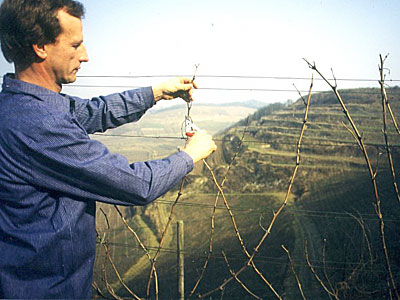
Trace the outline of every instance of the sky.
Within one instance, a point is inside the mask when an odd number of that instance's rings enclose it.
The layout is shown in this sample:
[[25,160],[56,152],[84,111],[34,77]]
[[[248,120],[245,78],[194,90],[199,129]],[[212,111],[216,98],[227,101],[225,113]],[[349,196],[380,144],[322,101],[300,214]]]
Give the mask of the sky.
[[[400,85],[400,0],[283,0],[279,1],[273,0],[204,0],[200,1],[188,0],[120,0],[116,1],[94,0],[83,0],[86,10],[84,24],[84,43],[88,51],[90,61],[82,66],[78,79],[73,85],[65,86],[63,92],[83,97],[88,97],[120,91],[126,87],[152,85],[166,79],[155,75],[186,75],[191,77],[195,69],[195,65],[199,64],[196,81],[200,89],[194,92],[195,101],[211,103],[257,100],[269,103],[298,99],[296,88],[302,92],[308,90],[312,73],[302,58],[316,63],[317,67],[328,77],[332,77],[331,68],[337,79],[367,79],[371,81],[338,81],[338,88],[367,87],[378,87],[379,69],[379,55],[389,55],[386,61],[388,86]],[[328,86],[316,76],[314,91],[329,90]],[[0,66],[2,73],[13,71],[13,67],[1,57]],[[104,77],[93,77],[89,76],[133,76],[136,78]]]

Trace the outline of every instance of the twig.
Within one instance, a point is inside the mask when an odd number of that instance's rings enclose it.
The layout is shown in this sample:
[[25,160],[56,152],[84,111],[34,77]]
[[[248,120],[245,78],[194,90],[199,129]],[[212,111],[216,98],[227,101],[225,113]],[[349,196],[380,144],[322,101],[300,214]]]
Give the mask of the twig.
[[[383,86],[382,95],[384,97],[387,108],[392,120],[394,126],[398,134],[400,135],[400,129],[398,125],[395,117],[392,110],[387,95],[386,90]],[[387,58],[389,54],[387,54],[384,59],[380,54],[380,56],[381,66],[379,67],[381,75],[381,80],[379,81],[380,85],[381,83],[384,84],[384,83],[383,71],[384,70],[383,65]]]
[[107,298],[101,290],[95,281],[93,281],[92,284],[93,289],[99,294],[97,295],[100,295],[103,299],[107,299]]
[[[106,265],[108,260],[108,257],[106,253],[105,257],[105,261],[104,261],[102,270],[103,274],[103,279],[105,286],[107,290],[114,299],[119,300],[123,300],[117,295],[116,295],[114,290],[110,284],[109,283],[107,277]],[[101,208],[100,207],[100,211],[103,215],[106,221],[106,223],[109,230],[110,228],[110,226],[108,217],[104,210]],[[100,240],[100,243],[104,245],[106,242],[107,244],[106,237],[106,233],[104,233]],[[99,237],[101,236],[97,231],[97,233]]]
[[125,218],[122,214],[122,213],[116,205],[114,207],[122,220],[124,224],[127,228],[133,235],[136,240],[149,259],[151,262],[152,260],[150,254],[142,242],[137,234],[134,230],[129,224]]
[[[108,282],[106,272],[106,264],[107,260],[109,261],[118,279],[122,285],[128,292],[133,297],[137,300],[142,300],[135,293],[131,291],[127,285],[125,283],[120,275],[118,270],[112,259],[109,248],[108,243],[106,239],[106,235],[104,232],[104,235],[101,241],[101,243],[103,246],[105,250],[106,255],[105,262],[103,266],[103,272],[105,284],[107,289],[112,296],[116,299],[123,299],[116,295],[116,294],[114,290]],[[107,215],[104,211],[104,210],[100,208],[100,210],[104,216],[109,229],[110,229],[109,224],[109,220]],[[120,212],[116,206],[115,206],[118,212],[120,213]],[[97,286],[98,292],[100,291]]]
[[101,207],[99,209],[105,218],[108,230],[110,230],[110,225],[109,220],[107,215]]
[[[103,275],[103,279],[105,286],[107,290],[114,299],[118,300],[122,300],[115,292],[111,285],[110,285],[108,281],[106,268],[107,262],[109,257],[108,256],[106,252],[105,258],[102,269]],[[104,241],[106,240],[106,235],[105,232],[103,238],[101,242],[103,245],[108,242]],[[107,220],[107,215],[102,211],[102,212]]]
[[298,89],[294,83],[293,85],[297,91],[305,106],[307,106],[307,102],[305,98],[303,97],[301,93]]
[[107,243],[103,243],[103,246],[106,252],[106,256],[108,259],[118,279],[122,285],[134,299],[139,300],[141,300],[141,298],[136,295],[125,283],[120,274],[116,266],[113,261],[111,256],[109,247]]
[[397,187],[396,175],[393,162],[389,140],[387,133],[387,111],[389,104],[388,99],[384,85],[384,63],[387,57],[387,56],[383,59],[381,54],[380,57],[380,68],[379,66],[380,74],[380,81],[379,81],[381,88],[382,103],[383,123],[383,133],[385,141],[386,146],[386,150],[389,163],[389,167],[391,172],[394,190],[398,201],[400,204],[400,198],[398,186]]
[[[213,240],[215,225],[215,218],[216,210],[220,194],[222,193],[218,190],[213,209],[211,217],[211,228],[209,240],[209,251],[204,263],[203,266],[201,273],[193,288],[189,294],[188,298],[190,298],[195,292],[200,283],[203,278],[213,251]],[[247,123],[240,140],[238,149],[235,153],[230,163],[223,179],[220,186],[223,187],[227,179],[228,174],[232,167],[237,157],[241,150],[246,132],[249,124],[249,118],[247,118]]]
[[[145,246],[142,242],[137,234],[134,229],[130,226],[128,222],[125,218],[122,213],[119,209],[118,206],[115,205],[114,207],[122,220],[127,229],[132,233],[136,241],[137,241],[141,248],[142,249],[149,260],[150,264],[154,263],[153,262],[153,259],[152,259],[150,254]],[[155,284],[157,287],[158,283],[158,277],[157,272],[155,266],[154,268],[154,278]]]
[[[239,241],[243,251],[250,260],[251,256],[249,252],[248,252],[246,248],[243,240],[238,229],[234,216],[227,200],[224,192],[218,183],[214,173],[210,166],[208,164],[204,159],[203,162],[210,172],[212,176],[214,182],[216,186],[220,192],[223,199],[226,207],[231,218],[231,220],[233,224],[236,236],[237,237]],[[253,260],[252,258],[248,265],[249,266],[251,265],[254,270],[267,285],[275,295],[278,299],[282,299],[281,297],[273,287],[271,284],[258,269],[255,264]],[[236,274],[239,275],[239,272]]]
[[226,263],[230,273],[232,277],[236,278],[235,279],[241,286],[246,292],[254,298],[257,299],[261,300],[263,299],[253,293],[250,289],[246,287],[246,286],[237,276],[230,266],[229,262],[223,250],[222,253],[222,254]]
[[372,248],[369,237],[368,236],[364,221],[361,215],[359,213],[359,217],[357,217],[350,213],[346,213],[350,216],[357,221],[362,229],[364,237],[363,241],[366,241],[368,249],[370,263],[372,266],[373,262],[373,259]]
[[220,300],[223,300],[224,295],[225,291],[225,289],[224,287],[221,291],[221,295]]
[[[254,249],[252,254],[248,260],[242,268],[238,271],[236,273],[237,276],[251,265],[253,264],[253,261],[259,250],[259,249],[269,235],[274,224],[277,218],[286,206],[290,195],[292,186],[298,170],[300,163],[300,151],[302,139],[306,128],[306,124],[308,119],[308,114],[311,97],[312,93],[313,81],[313,76],[311,83],[305,111],[303,123],[299,138],[297,143],[296,160],[296,164],[292,175],[289,181],[288,189],[284,200],[277,212],[273,214],[273,217],[270,223],[263,236],[257,245]],[[223,288],[230,282],[234,279],[231,277],[225,280],[220,286],[198,297],[202,299],[206,297]],[[280,299],[282,299],[278,294],[274,294]]]
[[362,148],[362,146],[359,141],[353,130],[343,122],[342,123],[342,124],[346,129],[353,137],[357,143],[360,148],[361,150]]
[[307,240],[305,240],[304,243],[305,258],[308,265],[315,278],[319,283],[321,286],[325,291],[327,293],[332,296],[336,299],[338,300],[339,299],[337,295],[337,294],[330,290],[328,288],[321,279],[316,272],[313,265],[311,263],[309,257],[307,244]]
[[306,300],[306,298],[303,291],[301,283],[296,272],[294,268],[294,264],[289,251],[283,244],[282,246],[283,250],[287,253],[291,269],[292,273],[294,274],[296,281],[298,287],[300,292],[303,299]]
[[322,255],[323,267],[323,271],[325,279],[328,283],[329,286],[332,291],[334,290],[333,286],[326,271],[326,239],[323,239]]
[[[155,269],[156,262],[164,243],[167,231],[168,230],[171,223],[174,210],[176,206],[182,195],[184,185],[186,177],[184,177],[181,182],[180,189],[174,203],[172,205],[170,213],[167,224],[166,225],[162,234],[160,242],[157,250],[156,253],[153,258],[152,261],[149,277],[147,285],[147,297],[148,299],[150,295],[150,291],[151,281],[152,281]],[[155,287],[156,299],[158,299],[158,285],[156,281],[155,283]]]

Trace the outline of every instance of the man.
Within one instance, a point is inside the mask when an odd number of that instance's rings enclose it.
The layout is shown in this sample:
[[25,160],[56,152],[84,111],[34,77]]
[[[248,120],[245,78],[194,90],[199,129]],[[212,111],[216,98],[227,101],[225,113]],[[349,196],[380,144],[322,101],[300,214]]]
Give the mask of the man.
[[95,201],[124,205],[146,205],[169,190],[191,171],[194,163],[206,157],[217,149],[209,134],[199,131],[190,138],[183,150],[164,159],[131,164],[121,155],[110,153],[104,145],[89,138],[88,134],[106,130],[138,119],[159,100],[180,97],[188,101],[192,101],[192,89],[196,87],[191,80],[182,78],[174,79],[156,86],[85,100],[61,94],[62,85],[74,82],[81,63],[89,61],[83,42],[81,18],[84,14],[83,6],[74,0],[3,0],[0,9],[0,35],[1,47],[5,58],[15,66],[15,74],[5,74],[0,100],[0,298],[90,298],[93,267],[95,255]]

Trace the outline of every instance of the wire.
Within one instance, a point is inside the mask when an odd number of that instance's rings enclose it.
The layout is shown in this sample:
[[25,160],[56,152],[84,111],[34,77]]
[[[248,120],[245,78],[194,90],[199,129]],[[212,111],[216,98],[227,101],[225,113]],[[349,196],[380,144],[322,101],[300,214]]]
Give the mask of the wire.
[[[325,268],[321,265],[319,266],[316,264],[327,264],[326,269],[337,270],[344,270],[349,268],[343,267],[344,265],[351,267],[352,266],[356,266],[360,264],[360,261],[355,262],[335,261],[332,260],[328,261],[317,260],[313,260],[312,263],[315,268]],[[287,265],[288,263],[286,257],[279,258],[270,256],[258,255],[256,259],[257,263],[263,262],[263,263],[279,265]],[[110,242],[108,240],[107,244],[112,246],[135,249],[143,249],[138,245],[134,245],[126,243]],[[234,254],[236,253],[231,253],[229,257],[227,257],[229,261],[243,261],[243,253]],[[175,256],[177,252],[177,248],[161,248],[160,251],[164,253],[175,254]],[[296,266],[309,266],[301,259],[292,259]],[[187,249],[181,252],[186,255],[192,254],[195,251],[199,251],[198,247],[193,249]],[[224,259],[223,255],[217,255],[213,254],[210,258],[217,259]],[[158,250],[158,246],[144,246],[148,250]],[[201,259],[207,258],[207,255],[198,255],[197,253],[196,258]],[[126,255],[122,254],[117,255],[113,254],[112,257],[126,257]],[[382,266],[384,264],[375,263],[373,267]],[[329,264],[334,265],[341,265],[342,267],[334,266],[329,266]],[[97,240],[96,244],[101,244]]]
[[[304,143],[303,146],[313,146],[326,147],[339,146],[343,146],[360,147],[353,141],[344,141],[338,142],[337,140],[321,138],[310,138],[308,139],[331,143],[329,144],[318,144],[312,143],[310,144]],[[91,135],[98,136],[114,137],[133,138],[158,139],[166,139],[183,140],[186,138],[182,137],[176,136],[157,136],[135,135],[110,134],[100,133],[95,133]],[[270,145],[272,142],[257,141],[253,141],[249,140],[245,143],[252,144],[261,144]],[[386,147],[386,144],[367,143],[363,143],[367,146],[376,147]],[[279,144],[296,146],[296,141],[292,142],[294,143],[282,141]],[[227,139],[214,139],[214,141],[224,142]],[[391,148],[395,148],[400,147],[400,145],[394,145],[396,144],[392,145],[391,144]],[[274,133],[273,131],[268,133]]]
[[184,137],[172,136],[154,136],[136,135],[131,135],[113,134],[95,133],[91,135],[99,136],[116,137],[132,138],[136,138],[155,139],[171,139],[178,140],[176,139],[182,140],[186,139]]
[[[201,75],[196,75],[196,77],[205,78],[221,78],[244,79],[263,79],[286,80],[305,80],[309,81],[311,79],[306,77],[284,76],[271,76],[249,75],[216,75],[205,74]],[[76,77],[81,78],[154,78],[183,77],[190,77],[193,75],[183,74],[167,74],[165,75],[80,75]],[[334,79],[332,78],[327,80],[345,81],[368,82],[379,82],[380,78],[373,79],[369,78],[338,78]],[[400,79],[387,79],[386,82],[400,82]],[[313,80],[324,80],[321,78],[316,78]]]
[[[310,78],[289,76],[269,76],[247,75],[196,75],[196,77],[205,78],[220,78],[243,79],[257,79],[280,80],[310,80]],[[185,75],[179,74],[173,75],[168,74],[164,75],[79,75],[78,78],[101,78],[128,79],[151,78],[158,78],[178,77],[182,76],[189,77],[193,75]],[[236,88],[222,87],[200,87],[199,90],[229,91],[272,92],[289,92],[298,93],[299,91],[295,89],[279,89],[257,88],[242,88],[234,87]],[[71,84],[67,87],[78,88],[113,88],[132,89],[142,87],[135,85],[107,85],[75,84]],[[335,79],[327,79],[331,80],[353,82],[379,82],[379,79],[363,78],[337,78]],[[358,91],[353,91],[353,93],[370,95],[375,94],[374,92]],[[400,82],[400,79],[388,79],[384,82]],[[313,93],[327,92],[327,90],[317,90]],[[308,93],[308,90],[302,90],[301,93]],[[316,78],[313,80],[324,80],[321,78]],[[2,83],[1,79],[0,83]]]
[[[261,92],[288,92],[297,93],[299,92],[304,93],[308,93],[308,90],[300,90],[300,91],[293,89],[278,89],[256,88],[244,88],[210,87],[200,87],[196,90],[203,90],[226,91],[238,91]],[[71,84],[67,87],[78,88],[106,88],[127,89],[131,89],[140,88],[144,86],[128,85],[89,85]],[[370,91],[372,92],[364,91],[352,91],[353,94],[364,95],[377,95],[379,92]],[[330,90],[314,90],[314,93],[318,93],[331,92]]]
[[[298,93],[298,91],[297,90],[289,89],[275,89],[253,88],[229,88],[207,87],[200,87],[196,89],[199,90],[205,90],[226,91],[247,91],[268,92],[291,92]],[[85,85],[71,84],[67,86],[69,87],[78,88],[108,88],[129,89],[133,89],[142,87],[143,86],[125,85]],[[314,91],[317,92],[325,92],[325,90],[321,90],[319,91]],[[309,91],[299,91],[304,93]],[[370,93],[366,93],[364,94],[368,94]]]
[[[288,207],[284,210],[294,213],[298,215],[303,215],[313,217],[327,218],[338,219],[355,219],[345,212],[344,213],[332,211],[322,211],[301,209],[290,207]],[[267,210],[265,208],[251,209],[247,209],[237,206],[230,206],[231,210],[237,212],[246,212],[246,216],[253,212],[258,214]],[[178,202],[177,205],[182,206],[200,208],[214,208],[214,205],[209,204],[205,204],[190,202]],[[363,220],[374,221],[378,221],[375,214],[358,214],[363,217]],[[172,205],[175,201],[159,199],[158,198],[157,203],[168,205]],[[400,220],[394,219],[385,219],[386,222],[400,223]],[[216,209],[220,210],[224,210],[227,208],[224,206],[217,206]],[[242,214],[236,214],[236,216],[240,216]],[[273,208],[268,208],[272,211]],[[194,220],[198,221],[199,219]]]

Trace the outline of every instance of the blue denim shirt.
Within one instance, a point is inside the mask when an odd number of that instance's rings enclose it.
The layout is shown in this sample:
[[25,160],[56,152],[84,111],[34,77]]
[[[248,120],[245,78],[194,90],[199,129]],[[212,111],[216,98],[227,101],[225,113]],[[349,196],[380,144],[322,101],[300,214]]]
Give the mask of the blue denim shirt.
[[5,75],[3,82],[3,89],[0,95],[0,298],[72,298],[76,299],[90,298],[95,250],[95,201],[124,205],[146,205],[169,190],[193,169],[193,161],[185,152],[179,152],[164,159],[130,164],[124,156],[112,153],[101,143],[90,139],[88,134],[99,132],[137,120],[155,103],[151,88],[144,88],[87,100],[56,93],[38,86],[14,79],[12,75]]

